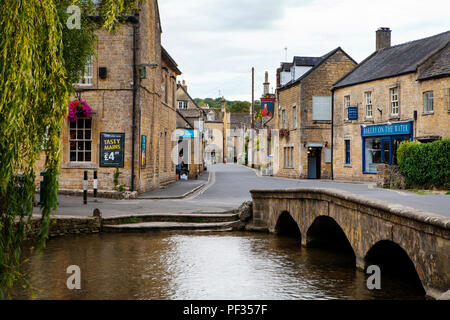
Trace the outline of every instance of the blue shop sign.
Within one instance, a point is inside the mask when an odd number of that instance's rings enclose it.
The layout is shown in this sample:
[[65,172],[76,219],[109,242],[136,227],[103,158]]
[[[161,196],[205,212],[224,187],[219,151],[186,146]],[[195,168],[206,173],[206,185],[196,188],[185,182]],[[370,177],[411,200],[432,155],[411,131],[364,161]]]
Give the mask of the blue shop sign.
[[358,120],[358,107],[348,107],[348,120]]
[[196,131],[194,130],[184,130],[184,135],[180,136],[180,138],[194,138],[198,135],[196,135]]
[[373,125],[365,127],[361,127],[361,131],[362,137],[384,136],[397,135],[412,135],[412,120],[411,122],[401,123],[384,124],[378,125]]

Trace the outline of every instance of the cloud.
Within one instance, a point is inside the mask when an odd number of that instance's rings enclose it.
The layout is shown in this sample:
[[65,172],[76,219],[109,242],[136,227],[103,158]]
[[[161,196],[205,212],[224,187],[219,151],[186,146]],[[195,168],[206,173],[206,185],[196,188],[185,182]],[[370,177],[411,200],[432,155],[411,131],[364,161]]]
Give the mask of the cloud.
[[295,55],[320,56],[340,46],[357,61],[361,61],[373,52],[375,45],[375,32],[378,27],[388,27],[392,29],[392,44],[398,44],[450,30],[450,23],[448,17],[450,6],[446,0],[428,0],[427,3],[402,0],[382,0],[372,1],[350,0],[205,0],[160,0],[159,4],[163,29],[163,44],[177,62],[189,87],[190,94],[194,97],[218,96],[220,90],[228,98],[233,100],[238,98],[251,100],[251,66],[256,68],[256,98],[262,94],[262,84],[265,70],[269,71],[271,87],[275,87],[275,72],[280,62],[285,60],[285,46],[288,47],[288,61]]

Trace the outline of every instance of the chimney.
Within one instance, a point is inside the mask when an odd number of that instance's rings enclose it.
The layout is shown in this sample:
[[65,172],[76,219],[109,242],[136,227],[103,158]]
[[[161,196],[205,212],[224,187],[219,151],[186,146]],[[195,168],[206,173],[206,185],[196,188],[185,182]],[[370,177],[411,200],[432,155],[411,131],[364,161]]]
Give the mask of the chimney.
[[182,86],[187,93],[188,88],[185,81],[186,80],[182,80]]
[[221,103],[222,107],[221,110],[224,114],[226,111],[226,101],[224,97],[222,95]]
[[263,84],[264,86],[264,95],[270,94],[269,93],[269,87],[270,85],[269,80],[269,76],[267,70],[265,73],[265,83]]
[[391,45],[391,32],[390,28],[384,27],[380,27],[376,32],[376,51],[378,51],[382,49],[389,48]]

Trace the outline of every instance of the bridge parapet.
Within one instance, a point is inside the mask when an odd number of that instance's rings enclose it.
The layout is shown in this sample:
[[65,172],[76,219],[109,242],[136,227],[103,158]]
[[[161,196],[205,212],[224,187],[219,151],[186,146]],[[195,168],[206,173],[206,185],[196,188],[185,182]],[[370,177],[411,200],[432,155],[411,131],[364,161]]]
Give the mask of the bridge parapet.
[[251,190],[253,201],[253,218],[251,222],[252,226],[260,228],[265,226],[269,232],[275,233],[279,219],[281,214],[288,212],[297,224],[301,235],[302,245],[307,246],[312,241],[308,237],[308,232],[318,217],[328,217],[334,220],[344,233],[354,252],[357,268],[364,269],[367,265],[367,258],[371,249],[381,242],[389,241],[397,245],[404,250],[413,264],[422,285],[428,295],[437,298],[450,289],[450,218],[401,205],[361,196],[344,191],[334,189],[312,188],[296,189]]

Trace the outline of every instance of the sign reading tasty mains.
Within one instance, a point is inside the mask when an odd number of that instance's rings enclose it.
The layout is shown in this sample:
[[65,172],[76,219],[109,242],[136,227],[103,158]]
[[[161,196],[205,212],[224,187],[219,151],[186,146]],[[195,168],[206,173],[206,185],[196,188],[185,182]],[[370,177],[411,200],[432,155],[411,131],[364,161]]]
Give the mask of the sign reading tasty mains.
[[411,135],[412,131],[412,122],[407,122],[405,123],[397,123],[377,125],[373,125],[365,127],[362,127],[362,137],[376,136],[397,135]]
[[124,167],[124,153],[125,133],[100,133],[100,167]]

